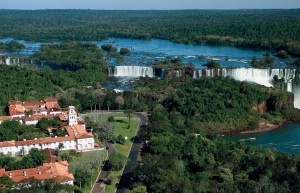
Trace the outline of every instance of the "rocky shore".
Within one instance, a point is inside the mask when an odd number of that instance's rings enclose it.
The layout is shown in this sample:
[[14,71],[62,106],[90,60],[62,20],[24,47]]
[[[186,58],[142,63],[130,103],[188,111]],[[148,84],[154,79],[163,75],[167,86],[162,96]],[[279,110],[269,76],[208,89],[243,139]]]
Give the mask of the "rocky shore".
[[244,134],[255,133],[268,131],[276,129],[283,125],[283,123],[266,123],[263,122],[259,123],[259,124],[258,128],[257,128],[253,130],[248,131],[244,131],[240,132],[240,134]]

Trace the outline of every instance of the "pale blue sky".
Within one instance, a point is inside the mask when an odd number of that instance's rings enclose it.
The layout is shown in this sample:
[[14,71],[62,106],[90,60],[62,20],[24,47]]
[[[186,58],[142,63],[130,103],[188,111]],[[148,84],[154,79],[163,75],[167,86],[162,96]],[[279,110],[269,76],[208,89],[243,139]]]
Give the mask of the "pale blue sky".
[[284,8],[300,8],[300,0],[0,0],[0,9],[253,9]]

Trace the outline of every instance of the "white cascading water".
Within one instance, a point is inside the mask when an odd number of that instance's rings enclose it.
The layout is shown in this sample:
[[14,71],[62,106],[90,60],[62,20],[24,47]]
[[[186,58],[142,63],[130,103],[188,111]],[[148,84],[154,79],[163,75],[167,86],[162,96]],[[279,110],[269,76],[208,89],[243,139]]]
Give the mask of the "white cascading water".
[[297,86],[294,86],[293,90],[294,96],[294,107],[300,109],[300,85],[295,85]]
[[193,78],[197,78],[197,71],[194,70],[193,74]]
[[[267,69],[245,68],[241,68],[229,69],[223,68],[221,69],[217,69],[216,74],[218,76],[222,76],[224,77],[229,76],[236,80],[243,81],[255,82],[255,83],[269,87],[273,87],[272,81],[274,76],[277,75],[279,79],[285,78],[284,79],[287,84],[287,91],[292,92],[292,81],[295,77],[295,74],[296,70],[294,69]],[[215,76],[215,70],[213,69],[204,69],[203,71],[205,71],[206,77],[211,77]],[[200,73],[201,75],[203,70],[196,70],[198,71],[194,71],[194,73],[193,77],[196,78],[200,78]],[[199,74],[197,77],[197,73]]]
[[205,69],[206,74],[205,72],[206,76],[207,77],[211,77],[210,69]]
[[175,73],[176,73],[176,77],[178,77],[182,76],[182,71],[180,70],[176,70]]
[[[286,90],[294,93],[294,107],[300,109],[300,85],[295,86],[295,88],[293,88],[292,82],[296,75],[296,70],[294,69],[264,69],[246,68],[242,68],[230,69],[222,68],[221,71],[221,75],[219,69],[218,70],[217,74],[218,76],[222,76],[224,77],[229,76],[236,80],[243,81],[255,82],[255,83],[269,87],[273,87],[273,86],[272,82],[275,75],[277,75],[279,79],[284,79],[287,84]],[[200,78],[200,74],[205,71],[207,77],[213,77],[214,75],[213,71],[208,69],[203,69],[205,70],[195,70],[194,73],[194,78]],[[197,73],[199,74],[197,77]]]
[[236,69],[227,69],[227,74],[236,80],[243,81],[255,82],[255,83],[269,87],[273,87],[272,81],[274,76],[277,75],[279,79],[285,78],[284,79],[287,84],[287,91],[292,92],[292,81],[295,77],[295,69],[265,69],[245,68],[238,68]]
[[199,78],[202,77],[203,74],[201,69],[200,71],[199,69],[198,74],[199,72]]
[[222,76],[225,77],[227,76],[227,69],[223,68],[222,71]]
[[154,77],[154,71],[152,67],[138,66],[115,66],[109,68],[109,76],[122,77],[140,77],[140,76],[144,77],[148,76],[149,77]]

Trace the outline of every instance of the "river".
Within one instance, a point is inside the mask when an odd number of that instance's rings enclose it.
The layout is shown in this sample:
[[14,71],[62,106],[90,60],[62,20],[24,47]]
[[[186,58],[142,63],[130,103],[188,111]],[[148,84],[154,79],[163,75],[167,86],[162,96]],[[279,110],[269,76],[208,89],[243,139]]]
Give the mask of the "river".
[[264,148],[273,148],[277,150],[278,151],[285,152],[297,155],[300,155],[300,124],[294,123],[290,123],[284,125],[277,129],[265,132],[248,134],[243,134],[228,136],[223,137],[224,139],[232,141],[243,141],[247,144],[251,145],[255,145]]
[[[118,49],[123,48],[127,48],[131,50],[131,56],[126,58],[125,62],[118,64],[114,61],[108,61],[113,65],[152,65],[155,61],[164,60],[171,57],[181,57],[182,61],[186,63],[191,62],[198,68],[206,68],[201,65],[212,59],[216,60],[224,67],[250,67],[250,62],[253,56],[260,58],[267,52],[262,50],[244,49],[232,47],[224,46],[195,45],[189,45],[174,43],[167,40],[156,39],[148,40],[127,39],[123,38],[110,38],[104,41],[96,42],[99,46],[109,43],[117,47]],[[286,67],[286,63],[289,60],[283,60],[275,57],[276,67]]]
[[[240,48],[224,46],[195,45],[189,45],[174,43],[167,40],[156,39],[148,40],[144,40],[120,38],[111,38],[101,41],[94,41],[99,46],[109,43],[118,48],[127,48],[131,50],[131,56],[125,58],[124,62],[117,63],[115,59],[109,59],[108,62],[111,65],[121,66],[124,65],[129,65],[148,66],[155,63],[155,61],[160,61],[174,57],[180,57],[184,63],[191,62],[198,68],[206,68],[201,65],[212,59],[216,60],[224,67],[250,67],[250,62],[253,56],[260,58],[267,52],[264,50],[244,49]],[[17,54],[26,55],[30,55],[40,50],[40,47],[44,44],[48,44],[45,42],[29,42],[22,40],[15,40],[25,45],[25,49],[18,52],[7,52],[3,55],[13,55]],[[274,57],[275,61],[275,67],[279,68],[286,67],[289,62],[296,60],[293,58],[285,60]],[[8,38],[4,39],[0,39],[0,42],[5,42],[13,40],[12,38]],[[61,43],[59,42],[51,42],[54,43]]]

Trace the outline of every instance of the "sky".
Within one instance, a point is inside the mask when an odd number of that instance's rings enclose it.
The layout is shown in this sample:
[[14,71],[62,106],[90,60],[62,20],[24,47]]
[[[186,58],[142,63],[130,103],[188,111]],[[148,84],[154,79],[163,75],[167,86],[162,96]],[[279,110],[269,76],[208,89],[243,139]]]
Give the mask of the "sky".
[[0,9],[99,9],[112,10],[119,9],[123,10],[158,9],[214,9],[266,9],[277,8],[281,9],[294,8],[300,8],[300,0],[0,0]]

